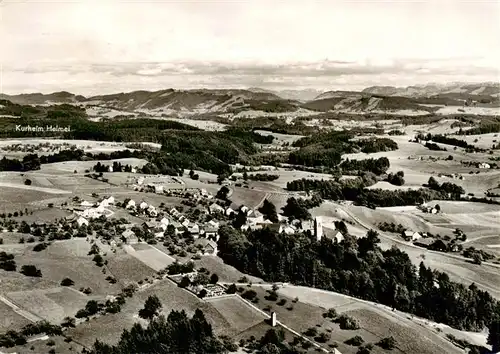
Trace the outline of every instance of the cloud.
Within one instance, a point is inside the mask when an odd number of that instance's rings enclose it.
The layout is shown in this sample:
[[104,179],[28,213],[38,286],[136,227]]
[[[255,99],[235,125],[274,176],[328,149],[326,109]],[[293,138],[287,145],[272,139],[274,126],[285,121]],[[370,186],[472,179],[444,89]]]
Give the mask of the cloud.
[[396,60],[372,62],[325,61],[306,63],[302,62],[282,64],[242,63],[212,62],[189,61],[185,62],[181,61],[166,63],[155,62],[143,63],[89,64],[61,65],[54,64],[30,66],[26,68],[4,67],[5,72],[12,71],[27,74],[47,74],[57,72],[64,72],[72,74],[83,73],[105,74],[119,77],[132,76],[145,77],[181,76],[246,77],[288,77],[292,78],[309,77],[313,78],[346,76],[347,75],[379,75],[383,74],[400,75],[410,75],[424,72],[437,75],[476,75],[480,76],[491,75],[493,80],[499,73],[499,66],[478,64],[478,58],[465,58],[467,59],[405,60]]
[[443,83],[457,81],[475,82],[486,81],[494,81],[499,74],[498,68],[490,62],[485,62],[478,58],[464,58],[425,60],[418,59],[343,61],[328,60],[313,62],[297,62],[278,65],[251,61],[234,63],[219,61],[188,61],[121,63],[112,64],[102,63],[46,64],[32,65],[25,68],[12,66],[4,67],[2,86],[5,93],[32,92],[49,92],[65,90],[84,95],[91,95],[139,90],[155,90],[169,88],[187,89],[192,88],[234,88],[257,87],[272,89],[284,89],[357,90],[373,85],[388,85],[405,86],[432,82]]

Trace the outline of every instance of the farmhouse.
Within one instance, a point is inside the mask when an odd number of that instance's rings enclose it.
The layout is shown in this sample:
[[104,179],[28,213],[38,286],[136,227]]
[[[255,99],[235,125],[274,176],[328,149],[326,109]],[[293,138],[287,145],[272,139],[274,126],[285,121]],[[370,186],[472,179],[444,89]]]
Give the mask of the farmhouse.
[[89,221],[83,217],[81,215],[76,221],[76,222],[78,225],[78,227],[80,227],[84,225],[87,226],[89,225]]
[[209,211],[211,214],[218,213],[224,213],[224,208],[221,206],[215,203],[212,203],[209,207]]
[[129,200],[126,206],[126,209],[135,209],[136,205],[135,201],[133,200]]
[[406,230],[402,233],[402,237],[407,241],[415,241],[423,237],[422,236],[419,232],[414,232],[410,230]]
[[420,239],[413,243],[417,246],[423,247],[425,248],[429,248],[436,240],[432,238],[424,238]]
[[200,228],[198,224],[195,223],[189,227],[188,231],[193,235],[199,235],[200,231]]
[[79,204],[84,207],[92,207],[94,204],[90,202],[83,200],[85,201],[83,201]]
[[182,233],[183,229],[184,229],[183,225],[178,222],[174,220],[174,221],[171,222],[171,224],[174,228],[175,232],[175,234],[179,234]]
[[217,248],[217,243],[209,239],[206,245],[203,250],[205,255],[209,255],[216,256],[218,251]]
[[115,204],[115,200],[113,196],[108,197],[110,198],[105,198],[98,204],[101,205],[104,207],[107,207],[113,204]]
[[219,229],[220,223],[214,220],[211,220],[207,223],[211,226],[217,230]]
[[204,228],[203,233],[205,238],[206,237],[208,239],[215,239],[215,241],[218,241],[219,237],[217,228],[214,227],[210,225],[208,225]]
[[169,213],[173,216],[177,218],[178,218],[182,215],[176,208],[172,208]]
[[160,220],[161,227],[165,230],[166,230],[169,224],[169,219],[168,219],[164,217]]
[[130,239],[136,236],[134,232],[132,230],[128,229],[124,231],[121,235],[126,239]]
[[155,207],[151,205],[147,208],[147,213],[152,217],[156,217],[158,214]]
[[146,202],[142,201],[139,205],[139,208],[144,210],[148,208],[148,204]]

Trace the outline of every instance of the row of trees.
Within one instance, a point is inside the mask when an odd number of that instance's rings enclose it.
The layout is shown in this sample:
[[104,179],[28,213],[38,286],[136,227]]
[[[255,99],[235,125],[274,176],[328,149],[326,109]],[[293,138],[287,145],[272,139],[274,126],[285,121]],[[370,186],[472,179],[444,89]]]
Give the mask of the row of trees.
[[369,158],[371,159],[353,160],[347,159],[342,162],[339,167],[341,168],[342,173],[347,174],[354,172],[357,174],[360,172],[371,172],[376,175],[380,175],[386,173],[390,166],[390,163],[387,157],[382,157],[377,159]]

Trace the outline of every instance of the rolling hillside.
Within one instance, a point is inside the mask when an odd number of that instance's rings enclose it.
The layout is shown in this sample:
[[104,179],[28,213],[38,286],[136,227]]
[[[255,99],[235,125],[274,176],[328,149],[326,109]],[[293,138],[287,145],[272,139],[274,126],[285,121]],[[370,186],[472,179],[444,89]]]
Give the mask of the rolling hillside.
[[184,90],[168,89],[156,91],[138,91],[86,97],[66,92],[57,92],[49,94],[38,93],[15,95],[0,95],[0,99],[8,100],[14,104],[44,106],[59,104],[77,105],[86,109],[87,115],[92,118],[103,118],[147,116],[154,117],[176,116],[181,117],[196,115],[222,115],[228,118],[289,115],[294,116],[311,115],[320,112],[393,114],[414,115],[459,113],[466,102],[470,110],[478,109],[478,112],[466,112],[473,114],[497,114],[486,110],[482,112],[478,108],[497,109],[500,105],[500,84],[464,84],[413,86],[403,88],[388,86],[373,86],[360,91],[327,91],[318,95],[319,91],[313,90],[291,90],[273,91],[260,88],[238,89],[200,89]]
[[418,97],[430,97],[434,96],[451,97],[458,99],[476,98],[495,97],[500,97],[500,83],[479,83],[475,84],[453,83],[452,84],[442,85],[428,85],[403,87],[383,86],[375,86],[369,87],[363,90],[362,93],[375,94],[389,96]]

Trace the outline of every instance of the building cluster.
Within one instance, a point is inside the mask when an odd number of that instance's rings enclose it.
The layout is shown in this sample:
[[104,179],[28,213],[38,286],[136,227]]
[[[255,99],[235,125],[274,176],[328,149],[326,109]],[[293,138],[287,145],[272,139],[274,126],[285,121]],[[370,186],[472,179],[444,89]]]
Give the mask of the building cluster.
[[110,206],[115,204],[115,199],[112,195],[111,197],[101,199],[99,202],[92,203],[85,200],[82,201],[79,208],[72,208],[76,215],[78,215],[77,222],[79,226],[88,225],[90,219],[97,219],[103,216],[106,217],[112,215],[112,211],[108,209]]
[[169,176],[159,175],[157,176],[150,176],[146,177],[142,176],[137,178],[134,185],[134,190],[151,192],[158,193],[162,193],[166,192],[170,190],[185,190],[185,185],[184,181],[180,178],[173,176]]

